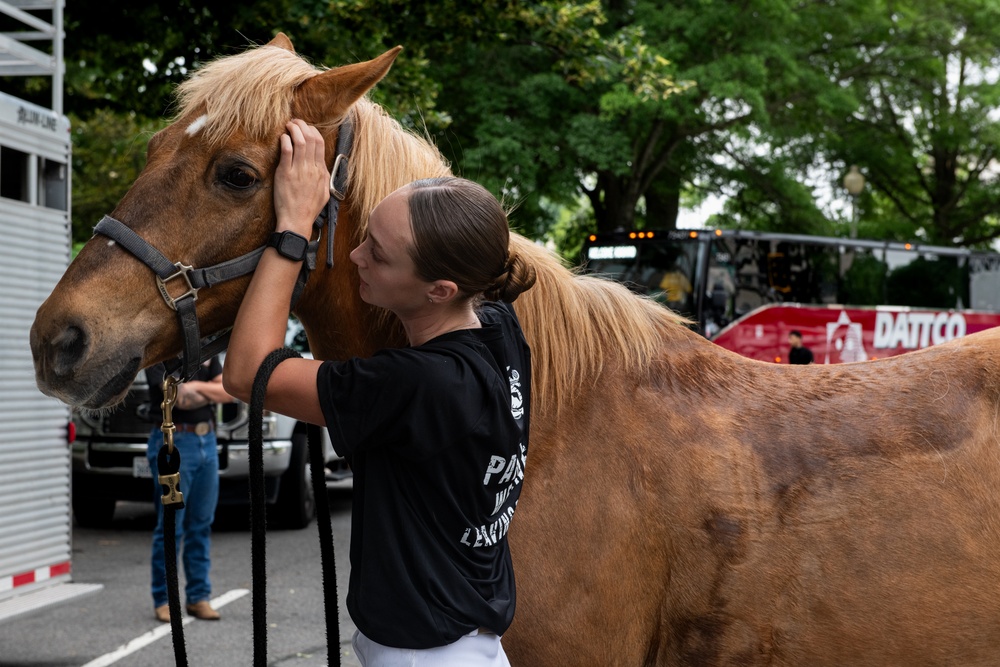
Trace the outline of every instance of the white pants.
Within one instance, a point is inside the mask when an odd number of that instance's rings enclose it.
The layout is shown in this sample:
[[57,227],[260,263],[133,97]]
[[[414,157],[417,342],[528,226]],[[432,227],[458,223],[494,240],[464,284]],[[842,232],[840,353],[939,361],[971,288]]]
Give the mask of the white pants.
[[500,637],[495,634],[475,631],[446,646],[420,650],[394,648],[385,646],[373,641],[357,630],[351,641],[362,667],[511,667],[501,645]]

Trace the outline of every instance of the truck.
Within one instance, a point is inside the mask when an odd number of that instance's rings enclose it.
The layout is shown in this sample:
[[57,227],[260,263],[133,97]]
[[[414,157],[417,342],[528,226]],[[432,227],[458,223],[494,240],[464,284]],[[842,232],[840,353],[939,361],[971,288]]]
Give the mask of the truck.
[[[0,483],[0,621],[94,593],[103,587],[99,585],[73,581],[70,491],[70,449],[74,431],[67,407],[37,390],[28,335],[36,311],[66,269],[71,253],[70,125],[61,108],[62,86],[62,0],[0,1],[0,12],[33,28],[33,32],[0,35],[0,75],[45,75],[53,77],[52,109],[0,92],[0,245]],[[45,53],[21,42],[30,39],[52,39],[52,53]],[[49,22],[26,10],[37,10],[52,15]]]

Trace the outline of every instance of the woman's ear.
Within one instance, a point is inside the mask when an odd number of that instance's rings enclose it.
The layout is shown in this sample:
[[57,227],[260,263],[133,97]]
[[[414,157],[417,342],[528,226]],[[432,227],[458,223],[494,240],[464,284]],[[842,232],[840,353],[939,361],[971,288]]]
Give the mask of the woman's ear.
[[429,298],[436,303],[446,303],[451,301],[460,293],[456,283],[448,280],[438,280],[433,282],[428,293]]

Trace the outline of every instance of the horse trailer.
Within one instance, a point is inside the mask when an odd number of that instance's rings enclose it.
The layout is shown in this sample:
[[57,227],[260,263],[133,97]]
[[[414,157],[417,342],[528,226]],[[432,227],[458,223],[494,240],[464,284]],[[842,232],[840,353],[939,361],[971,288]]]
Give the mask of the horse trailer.
[[[68,444],[72,430],[68,407],[37,390],[28,335],[37,309],[68,266],[71,249],[70,206],[71,139],[69,121],[61,112],[61,46],[52,48],[59,56],[46,54],[4,37],[0,44],[0,74],[53,75],[53,110],[0,93],[0,239],[0,400],[0,621],[100,590],[101,585],[73,583],[71,561],[70,456]],[[0,1],[0,12],[23,20],[41,31],[47,24],[54,42],[61,42],[61,0],[49,2],[32,1],[31,10],[47,4],[55,17],[50,25],[18,8],[24,3]]]

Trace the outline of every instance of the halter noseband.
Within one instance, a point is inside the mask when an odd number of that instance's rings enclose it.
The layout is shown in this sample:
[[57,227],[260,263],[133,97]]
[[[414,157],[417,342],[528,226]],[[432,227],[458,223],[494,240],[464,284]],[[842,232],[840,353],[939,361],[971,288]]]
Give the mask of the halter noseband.
[[[197,269],[180,262],[171,262],[157,249],[121,222],[109,216],[104,216],[94,229],[94,234],[102,234],[110,238],[141,261],[155,273],[157,286],[166,304],[176,312],[184,343],[183,355],[166,363],[168,374],[182,368],[181,381],[187,380],[195,374],[203,361],[227,348],[230,334],[230,330],[201,339],[195,304],[200,289],[252,273],[255,269],[266,247],[261,246],[243,255],[207,268]],[[341,202],[344,198],[348,183],[348,161],[353,143],[353,125],[349,115],[339,127],[335,160],[331,172],[329,187],[331,195],[326,206],[316,219],[313,226],[320,232],[317,239],[309,243],[306,260],[301,270],[293,292],[292,307],[297,302],[304,288],[310,272],[315,269],[317,252],[323,227],[327,225],[327,267],[333,267],[333,241]],[[178,280],[183,281],[184,293],[176,297],[170,295],[166,284]]]

